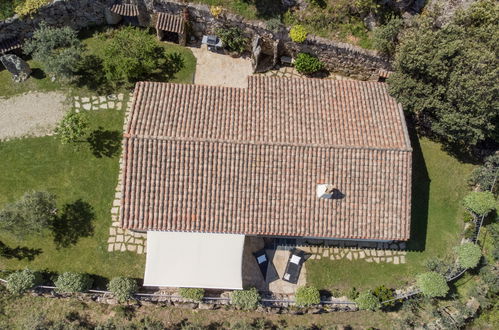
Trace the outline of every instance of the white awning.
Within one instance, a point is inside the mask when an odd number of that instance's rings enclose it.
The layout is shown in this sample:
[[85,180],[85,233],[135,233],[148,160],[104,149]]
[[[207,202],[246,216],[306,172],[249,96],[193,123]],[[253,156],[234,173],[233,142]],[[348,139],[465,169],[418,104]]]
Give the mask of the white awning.
[[144,286],[213,288],[220,289],[242,289],[242,260],[245,235],[201,233],[153,231],[147,231],[147,250]]

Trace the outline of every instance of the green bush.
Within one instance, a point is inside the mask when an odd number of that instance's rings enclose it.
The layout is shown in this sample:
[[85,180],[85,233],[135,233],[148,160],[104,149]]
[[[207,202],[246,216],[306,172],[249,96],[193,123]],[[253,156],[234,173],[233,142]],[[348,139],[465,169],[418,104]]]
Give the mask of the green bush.
[[16,7],[24,1],[22,0],[3,0],[1,1],[0,2],[0,20],[3,20],[10,17],[14,16]]
[[445,297],[449,290],[446,280],[444,276],[438,273],[434,272],[429,272],[417,275],[417,285],[421,291],[424,296],[431,297]]
[[245,37],[242,30],[240,28],[234,27],[229,28],[223,27],[225,28],[220,28],[216,29],[216,33],[218,37],[222,40],[224,47],[231,52],[235,52],[239,54],[243,53],[245,51],[248,44],[248,38]]
[[88,121],[84,113],[68,112],[58,124],[55,130],[56,135],[61,141],[64,144],[79,142],[81,142],[81,139],[86,135],[88,126]]
[[72,272],[67,272],[60,274],[57,278],[54,283],[57,288],[57,291],[70,293],[77,292],[84,292],[90,289],[93,281],[87,274],[76,273]]
[[296,57],[294,64],[297,71],[303,74],[311,74],[324,69],[324,64],[316,57],[306,53],[299,53]]
[[167,54],[166,49],[159,44],[153,35],[149,34],[147,30],[127,26],[118,30],[114,30],[106,37],[110,38],[98,55],[102,62],[102,66],[107,82],[114,86],[131,86],[137,81],[150,79],[156,74],[160,73],[172,77],[184,67],[184,58],[178,53]]
[[306,40],[308,32],[307,31],[305,27],[301,25],[293,25],[295,26],[291,27],[289,34],[292,41],[299,43],[303,43]]
[[377,297],[370,291],[365,291],[367,292],[360,293],[358,297],[355,300],[360,310],[378,310],[381,306],[378,297]]
[[398,36],[400,31],[403,26],[403,19],[396,17],[390,20],[387,24],[380,26],[374,30],[373,35],[373,44],[375,49],[382,53],[391,57],[395,54],[395,51],[398,40]]
[[346,295],[349,299],[354,300],[359,296],[359,293],[355,287],[353,287],[349,289]]
[[246,310],[254,309],[257,307],[260,300],[260,296],[256,288],[249,288],[251,289],[233,291],[231,294],[231,304],[232,304]]
[[486,215],[491,211],[496,209],[497,205],[497,202],[492,192],[488,191],[483,192],[472,192],[467,195],[463,200],[463,205],[469,210],[480,216]]
[[200,301],[203,299],[205,292],[206,291],[202,288],[180,288],[179,291],[180,296],[184,298],[196,301]]
[[466,228],[463,235],[465,239],[470,239],[474,237],[476,233],[476,225],[474,222],[470,222],[466,227]]
[[27,269],[24,270],[13,272],[6,278],[7,282],[6,287],[9,292],[15,294],[21,294],[32,288],[40,283],[40,278],[37,273]]
[[267,30],[268,29],[273,32],[276,33],[283,27],[283,25],[280,19],[276,18],[272,18],[266,21]]
[[74,30],[68,27],[59,28],[53,27],[49,27],[46,23],[42,22],[39,27],[34,33],[32,39],[27,40],[23,48],[25,53],[30,54],[34,59],[42,64],[44,69],[52,76],[55,77],[68,79],[73,77],[78,68],[78,64],[82,57],[83,47]]
[[302,286],[304,287],[299,287],[296,292],[295,297],[296,305],[306,307],[306,306],[315,305],[320,303],[320,294],[318,289],[314,287],[310,286]]
[[137,291],[138,287],[137,283],[134,279],[130,278],[122,277],[114,277],[109,283],[107,287],[120,302],[124,302],[132,298],[134,293]]
[[[482,191],[487,191],[492,189],[496,179],[497,181],[496,175],[499,170],[499,152],[497,152],[486,158],[484,164],[478,168],[473,171],[469,180],[472,185],[478,185]],[[499,185],[497,182],[494,187],[494,192],[499,191]]]
[[455,249],[458,259],[459,264],[464,268],[475,268],[478,264],[482,256],[481,248],[476,244],[470,243],[465,243],[458,246]]
[[[383,285],[380,286],[374,289],[372,293],[377,297],[380,303],[393,299],[395,296],[395,290],[387,287]],[[395,300],[381,305],[385,306],[383,307],[391,307],[395,306],[396,302]]]

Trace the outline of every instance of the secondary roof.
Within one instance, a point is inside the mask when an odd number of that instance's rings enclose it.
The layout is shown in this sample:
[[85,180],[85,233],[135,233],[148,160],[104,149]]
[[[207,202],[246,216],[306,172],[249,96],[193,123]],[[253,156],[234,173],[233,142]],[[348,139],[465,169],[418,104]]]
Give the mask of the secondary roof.
[[[388,94],[384,84],[372,82],[274,78],[258,76],[249,78],[248,89],[179,84],[143,82],[136,84],[133,104],[124,135],[124,191],[120,215],[122,227],[138,230],[156,230],[359,239],[404,240],[409,239],[411,176],[411,148],[401,108]],[[317,197],[316,186],[322,183],[331,184],[339,190],[341,198],[323,199]]]
[[151,231],[147,233],[147,243],[146,266],[144,280],[144,286],[171,287],[188,287],[222,289],[242,289],[242,260],[245,235],[216,234]]

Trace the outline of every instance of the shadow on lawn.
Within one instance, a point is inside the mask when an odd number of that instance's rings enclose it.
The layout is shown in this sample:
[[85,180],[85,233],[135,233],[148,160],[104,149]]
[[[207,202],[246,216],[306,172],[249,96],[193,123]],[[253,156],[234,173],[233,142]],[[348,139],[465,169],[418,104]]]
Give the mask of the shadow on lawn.
[[64,205],[61,214],[54,221],[52,225],[52,229],[54,236],[54,241],[57,247],[57,248],[66,247],[76,244],[81,237],[88,237],[94,234],[94,228],[92,222],[95,218],[95,214],[92,206],[86,202],[85,202],[80,199],[72,203]]
[[408,250],[413,251],[424,251],[426,242],[428,217],[429,192],[430,188],[430,180],[421,148],[415,129],[412,127],[408,127],[413,150],[412,189],[411,229],[410,238],[408,242]]
[[10,259],[15,258],[19,260],[26,259],[30,261],[34,260],[35,256],[36,256],[42,253],[42,249],[39,248],[35,249],[29,249],[31,248],[17,246],[16,248],[11,248],[6,245],[2,242],[0,240],[0,255],[5,258]]
[[94,156],[98,158],[107,157],[113,157],[119,152],[121,145],[122,136],[121,132],[117,131],[104,130],[101,126],[97,130],[93,131],[87,139],[87,141],[89,144],[92,152]]

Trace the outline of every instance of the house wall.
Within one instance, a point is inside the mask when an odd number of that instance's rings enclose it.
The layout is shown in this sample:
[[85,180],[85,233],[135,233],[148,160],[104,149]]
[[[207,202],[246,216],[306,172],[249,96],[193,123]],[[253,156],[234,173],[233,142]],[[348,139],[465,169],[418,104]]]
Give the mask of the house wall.
[[[330,71],[360,79],[371,80],[378,80],[379,70],[391,70],[390,63],[373,51],[366,50],[349,44],[329,40],[309,35],[304,43],[298,44],[290,40],[287,28],[283,28],[277,34],[267,30],[264,22],[248,21],[237,15],[226,13],[217,18],[212,16],[208,6],[181,2],[162,0],[137,0],[140,12],[139,23],[144,26],[152,26],[151,15],[156,11],[162,11],[174,14],[182,14],[184,8],[188,8],[192,30],[190,35],[199,40],[203,34],[213,33],[217,27],[223,26],[228,27],[236,26],[242,29],[249,38],[260,36],[262,53],[272,55],[276,46],[280,55],[295,55],[299,52],[305,52],[315,55],[321,59]],[[16,17],[0,22],[0,40],[15,38],[23,39],[31,36],[36,27],[43,21],[50,25],[57,26],[69,26],[77,30],[87,27],[106,24],[105,12],[107,7],[114,3],[114,0],[57,0],[53,3],[42,7],[33,18],[28,17],[21,19]]]

